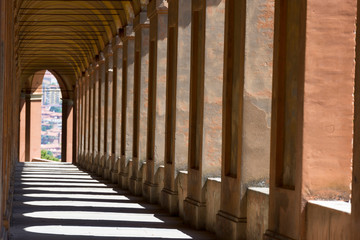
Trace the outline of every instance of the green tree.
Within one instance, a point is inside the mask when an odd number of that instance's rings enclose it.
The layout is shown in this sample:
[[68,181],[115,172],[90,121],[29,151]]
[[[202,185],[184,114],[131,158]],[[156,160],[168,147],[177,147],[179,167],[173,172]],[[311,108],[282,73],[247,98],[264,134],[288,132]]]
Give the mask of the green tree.
[[41,150],[41,158],[44,159],[55,161],[60,161],[58,158],[54,157],[52,152],[50,151],[45,150]]
[[60,106],[51,106],[50,111],[60,113],[62,112],[62,107]]

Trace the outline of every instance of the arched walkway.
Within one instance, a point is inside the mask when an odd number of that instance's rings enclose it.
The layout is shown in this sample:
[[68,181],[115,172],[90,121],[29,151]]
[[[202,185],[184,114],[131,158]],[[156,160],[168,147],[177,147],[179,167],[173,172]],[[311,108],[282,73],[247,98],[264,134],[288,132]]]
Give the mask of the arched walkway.
[[[157,203],[171,215],[178,215],[186,225],[214,233],[221,240],[292,240],[345,239],[358,240],[360,221],[360,21],[360,0],[83,0],[0,0],[0,239],[8,240],[9,233],[29,234],[29,228],[38,238],[44,230],[48,239],[54,227],[42,228],[50,222],[59,225],[55,235],[71,230],[78,220],[40,219],[38,211],[60,211],[65,208],[88,210],[95,201],[74,198],[85,193],[77,192],[68,196],[76,206],[65,206],[69,201],[55,196],[48,202],[41,202],[39,195],[59,190],[56,185],[79,191],[95,189],[101,191],[102,211],[109,210],[119,217],[123,212],[115,207],[107,208],[109,202],[118,206],[134,199],[139,202],[134,205],[154,206],[147,203]],[[58,79],[64,95],[64,158],[76,164],[35,165],[28,162],[38,151],[32,137],[36,135],[38,125],[32,127],[39,105],[38,78],[48,68]],[[116,192],[97,181],[102,178],[120,189],[116,203],[105,199]],[[81,224],[79,234],[90,231],[97,235],[98,225],[86,230]],[[90,184],[79,176],[86,176],[95,186],[78,188],[80,184]],[[25,175],[15,183],[13,177],[16,172]],[[126,212],[129,219],[121,224],[129,224],[133,212]],[[111,225],[104,233],[111,234],[115,225]],[[67,177],[50,181],[65,172]],[[94,223],[89,214],[86,223]],[[32,211],[17,215],[28,208]],[[92,173],[99,178],[89,178]],[[64,198],[63,192],[55,192]],[[145,229],[138,228],[139,235]],[[37,188],[44,183],[46,188]]]
[[[19,162],[29,162],[35,159],[39,160],[41,157],[40,150],[41,152],[41,110],[43,93],[42,88],[43,79],[46,72],[46,70],[43,70],[36,72],[25,80],[21,89],[20,112],[20,126],[19,149]],[[73,162],[73,150],[74,152],[73,143],[73,95],[72,90],[67,87],[62,77],[54,71],[50,70],[51,74],[55,76],[60,87],[62,98],[62,121],[61,158],[63,162]]]

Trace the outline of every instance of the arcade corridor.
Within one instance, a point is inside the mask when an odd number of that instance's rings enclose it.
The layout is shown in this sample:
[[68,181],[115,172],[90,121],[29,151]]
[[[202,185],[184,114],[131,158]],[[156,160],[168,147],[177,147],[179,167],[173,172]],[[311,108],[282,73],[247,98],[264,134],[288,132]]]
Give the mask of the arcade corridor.
[[[17,239],[89,239],[93,238],[156,239],[285,240],[359,240],[360,230],[360,45],[360,0],[0,0],[0,240]],[[57,135],[61,143],[61,163],[50,163],[41,158],[41,128],[42,80],[47,69],[55,77],[60,86],[62,111],[57,120],[62,126]]]

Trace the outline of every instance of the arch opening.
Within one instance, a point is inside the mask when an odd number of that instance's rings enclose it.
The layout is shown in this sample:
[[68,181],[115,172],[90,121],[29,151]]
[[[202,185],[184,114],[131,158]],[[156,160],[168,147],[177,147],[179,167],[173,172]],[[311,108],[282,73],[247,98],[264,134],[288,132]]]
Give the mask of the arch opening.
[[62,155],[61,150],[62,152],[61,144],[62,146],[62,95],[61,91],[60,86],[55,76],[48,71],[46,71],[44,76],[42,80],[42,95],[41,118],[41,159],[45,159],[55,161],[61,161]]
[[63,80],[57,73],[50,70],[42,70],[35,73],[31,76],[23,83],[20,108],[20,135],[19,162],[44,161],[54,161],[73,162],[73,146],[72,142],[73,130],[73,101],[71,97],[71,92],[66,86]]

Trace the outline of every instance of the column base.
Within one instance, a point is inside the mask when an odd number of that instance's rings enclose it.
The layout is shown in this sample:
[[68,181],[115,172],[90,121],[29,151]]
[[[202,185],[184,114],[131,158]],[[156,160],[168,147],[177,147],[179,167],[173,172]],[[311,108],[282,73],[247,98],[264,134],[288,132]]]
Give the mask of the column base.
[[9,239],[9,233],[7,229],[3,226],[1,228],[1,233],[3,234],[0,235],[0,239],[5,239],[3,240]]
[[119,175],[118,182],[120,187],[125,190],[129,189],[129,174],[132,170],[132,161],[130,160],[125,168],[126,169],[122,169]]
[[246,240],[246,218],[238,218],[227,213],[222,211],[219,211],[216,217],[217,226],[216,231],[217,238],[221,240],[235,239]]
[[171,215],[178,215],[179,211],[179,203],[178,192],[163,188],[161,192],[161,206],[167,210]]
[[103,174],[104,179],[106,180],[110,180],[111,178],[111,173],[109,168],[105,168]]
[[264,235],[264,238],[262,239],[267,240],[294,240],[294,239],[287,237],[271,231],[269,230],[268,229]]
[[199,230],[201,229],[205,229],[206,223],[206,204],[197,201],[187,197],[184,202],[184,220],[185,224],[187,224]]
[[104,166],[103,174],[103,178],[106,180],[110,180],[111,178],[111,170],[110,168],[111,156],[108,155],[108,153],[105,153],[104,158],[103,156],[104,162],[103,166]]
[[101,177],[103,176],[104,172],[104,167],[103,169],[104,163],[104,157],[106,156],[101,156],[100,159],[99,164],[97,170],[97,175]]
[[97,173],[98,164],[99,160],[99,156],[97,154],[94,158],[94,164],[91,166],[91,170],[89,170],[93,173]]
[[5,216],[1,216],[3,217],[3,222],[1,223],[3,223],[1,227],[2,227],[1,229],[2,235],[0,239],[5,239],[3,240],[9,239],[9,235],[10,223],[9,209],[6,209]]
[[83,164],[82,165],[83,169],[88,170],[88,154],[86,153],[85,152]]
[[143,179],[139,178],[132,176],[129,180],[129,189],[131,193],[138,196],[142,195],[142,180]]
[[159,197],[159,185],[146,181],[144,184],[143,189],[143,193],[144,197],[148,202],[153,203],[158,203]]
[[129,187],[129,182],[128,173],[125,173],[123,172],[119,174],[118,177],[118,184],[122,189],[127,190]]
[[[80,168],[84,169],[84,158],[83,154],[79,154],[79,159],[78,164]],[[31,160],[28,161],[31,162]]]
[[92,153],[89,153],[88,156],[88,160],[87,165],[88,165],[86,169],[90,172],[92,169],[93,164],[94,166],[94,162],[93,160],[94,158]]
[[115,184],[119,183],[118,182],[118,179],[119,173],[115,171],[111,171],[110,175],[111,173],[111,182]]

